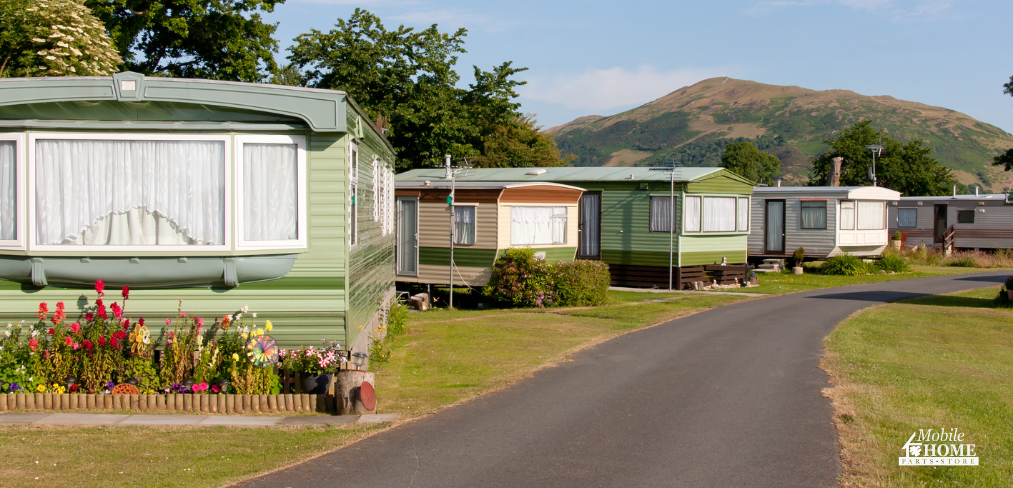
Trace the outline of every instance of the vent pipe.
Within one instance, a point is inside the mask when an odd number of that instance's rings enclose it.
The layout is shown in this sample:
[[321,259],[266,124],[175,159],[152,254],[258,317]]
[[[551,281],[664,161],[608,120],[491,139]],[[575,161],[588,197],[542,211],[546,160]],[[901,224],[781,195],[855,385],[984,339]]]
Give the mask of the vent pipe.
[[979,196],[979,187],[977,186],[975,186],[975,195],[976,197]]
[[451,162],[451,155],[447,154],[445,156],[446,172],[445,179],[451,179],[452,177]]
[[956,198],[957,194],[957,187],[955,183],[953,186],[953,198]]

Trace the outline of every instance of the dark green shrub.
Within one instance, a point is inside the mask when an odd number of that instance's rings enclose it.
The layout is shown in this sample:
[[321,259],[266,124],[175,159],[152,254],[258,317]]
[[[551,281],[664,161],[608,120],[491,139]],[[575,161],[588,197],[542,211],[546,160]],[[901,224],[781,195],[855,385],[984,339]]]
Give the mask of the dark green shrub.
[[854,256],[844,254],[829,258],[820,268],[821,273],[829,275],[857,276],[871,272],[871,266]]
[[580,260],[569,262],[559,262],[552,265],[554,277],[554,294],[556,298],[556,304],[560,306],[596,306],[605,304],[607,300],[607,292],[610,282],[610,275],[608,265],[602,261]]
[[909,267],[906,261],[901,257],[896,254],[890,253],[886,253],[874,264],[879,268],[886,272],[905,272],[909,270]]
[[793,254],[794,267],[802,267],[804,260],[805,251],[803,247],[798,247]]
[[492,276],[488,285],[483,288],[483,293],[503,304],[519,307],[544,307],[554,304],[552,266],[544,260],[535,258],[533,249],[527,248],[507,249],[493,266]]

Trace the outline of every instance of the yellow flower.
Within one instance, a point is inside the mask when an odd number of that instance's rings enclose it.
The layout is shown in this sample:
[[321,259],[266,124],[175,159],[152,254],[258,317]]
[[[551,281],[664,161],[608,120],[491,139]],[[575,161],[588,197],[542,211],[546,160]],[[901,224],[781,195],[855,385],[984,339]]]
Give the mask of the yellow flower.
[[270,320],[267,320],[265,326],[265,330],[270,331],[273,329],[273,326]]
[[248,334],[247,333],[243,333],[242,335],[241,333],[241,337],[244,341],[245,340],[248,338]]
[[45,392],[46,388],[44,385],[40,385],[37,387],[37,391],[41,393],[44,392]]
[[233,353],[232,356],[232,357],[234,361],[238,361],[239,359],[239,357],[237,353]]

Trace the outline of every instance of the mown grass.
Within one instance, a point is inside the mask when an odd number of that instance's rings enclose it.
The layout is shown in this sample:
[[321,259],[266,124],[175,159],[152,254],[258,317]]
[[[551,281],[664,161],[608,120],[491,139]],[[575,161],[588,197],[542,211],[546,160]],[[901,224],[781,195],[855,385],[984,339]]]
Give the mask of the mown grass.
[[[388,344],[393,357],[386,363],[370,365],[377,371],[377,392],[381,412],[399,412],[401,421],[425,415],[531,375],[534,371],[565,358],[568,354],[628,331],[746,298],[721,295],[681,295],[613,292],[610,296],[610,305],[604,307],[538,310],[442,310],[410,314],[407,332]],[[173,486],[196,487],[221,486],[311,458],[345,445],[385,427],[381,426],[317,427],[246,429],[190,427],[114,427],[0,426],[0,486]]]
[[779,294],[822,288],[864,284],[954,274],[982,272],[987,270],[968,268],[932,266],[913,266],[912,271],[903,273],[878,273],[856,276],[838,276],[818,274],[818,267],[807,267],[803,275],[793,275],[790,270],[779,273],[757,273],[759,286],[732,290],[750,293]]
[[[826,353],[822,364],[835,387],[825,390],[833,402],[842,451],[842,485],[868,487],[911,486],[1013,486],[1013,382],[1013,309],[1000,306],[993,300],[1000,288],[994,287],[951,295],[920,298],[866,310],[839,325],[825,341]],[[898,462],[904,443],[917,429],[957,428],[966,434],[965,442],[976,444],[980,467],[900,467]]]

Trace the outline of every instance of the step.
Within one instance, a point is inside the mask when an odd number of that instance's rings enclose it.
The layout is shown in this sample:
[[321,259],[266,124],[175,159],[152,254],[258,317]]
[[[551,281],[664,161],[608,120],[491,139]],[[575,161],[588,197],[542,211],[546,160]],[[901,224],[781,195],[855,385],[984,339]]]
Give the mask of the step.
[[781,270],[777,269],[755,268],[753,271],[755,273],[779,273],[780,271]]

